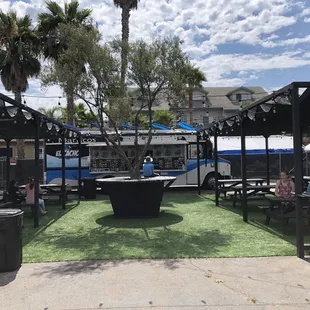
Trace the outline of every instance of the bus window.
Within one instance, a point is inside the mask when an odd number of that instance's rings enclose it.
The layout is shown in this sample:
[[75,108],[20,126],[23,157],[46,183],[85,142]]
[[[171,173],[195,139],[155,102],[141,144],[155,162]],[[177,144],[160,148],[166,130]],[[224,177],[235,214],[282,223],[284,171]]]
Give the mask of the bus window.
[[213,157],[213,146],[211,141],[209,140],[206,141],[208,142],[204,142],[203,145],[203,158],[206,159],[212,159]]
[[[212,159],[213,153],[212,145],[211,141],[208,141],[207,144],[204,142],[200,143],[199,150],[199,155],[200,159]],[[188,158],[191,159],[196,159],[197,157],[197,145],[194,143],[188,145]]]
[[153,158],[153,151],[151,150],[147,150],[149,151],[146,151],[145,157],[147,156],[151,156],[149,157]]

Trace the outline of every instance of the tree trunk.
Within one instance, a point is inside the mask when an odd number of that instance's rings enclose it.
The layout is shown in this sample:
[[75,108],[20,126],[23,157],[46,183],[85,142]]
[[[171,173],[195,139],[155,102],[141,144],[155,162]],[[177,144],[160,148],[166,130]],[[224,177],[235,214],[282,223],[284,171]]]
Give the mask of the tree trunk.
[[140,168],[137,165],[136,167],[129,170],[129,175],[131,179],[140,180],[141,178]]
[[121,88],[122,92],[125,91],[125,83],[126,73],[128,61],[128,55],[129,27],[130,9],[130,5],[125,5],[122,9],[122,39],[121,60]]
[[72,125],[74,125],[74,103],[73,92],[72,90],[68,90],[66,96],[67,94],[67,124]]
[[189,91],[189,123],[192,127],[193,123],[193,91],[191,88]]
[[[17,139],[16,142],[16,158],[17,160],[21,160],[25,159],[25,144],[23,139]],[[20,91],[16,91],[15,94],[15,101],[16,101],[21,104],[22,102],[21,92]]]

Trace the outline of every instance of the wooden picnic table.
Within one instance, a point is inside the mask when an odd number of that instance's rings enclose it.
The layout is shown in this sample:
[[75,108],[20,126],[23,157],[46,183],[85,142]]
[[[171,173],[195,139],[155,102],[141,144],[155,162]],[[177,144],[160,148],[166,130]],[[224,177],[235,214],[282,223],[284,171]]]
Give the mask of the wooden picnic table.
[[[48,184],[40,184],[40,188],[43,190],[43,194],[50,194],[59,196],[59,202],[60,204],[62,200],[61,189],[62,191],[62,186],[63,185],[54,183],[50,183]],[[25,189],[26,185],[22,185],[18,187],[21,189]],[[66,190],[69,184],[65,184],[65,190]],[[67,200],[67,197],[66,198]]]
[[[61,190],[62,189],[62,185],[60,184],[55,184],[49,183],[51,184],[40,184],[40,188],[43,190],[46,190],[52,192],[57,192]],[[18,187],[21,189],[25,189],[26,185],[22,185]],[[70,184],[65,184],[65,188],[66,187]]]
[[[218,180],[219,186],[222,187],[230,187],[235,186],[242,183],[242,179],[221,179],[223,180]],[[264,179],[260,178],[249,178],[251,179],[246,179],[247,183],[251,183],[262,184],[264,181]]]
[[[219,188],[219,192],[224,194],[224,197],[226,200],[227,196],[227,192],[232,191],[233,191],[232,187],[242,184],[242,179],[226,179],[222,180],[218,180]],[[264,181],[264,179],[260,178],[251,178],[246,180],[248,186],[251,186],[251,183],[255,183],[255,185],[263,185]]]
[[[285,227],[288,223],[289,219],[294,218],[296,218],[296,211],[294,205],[296,201],[296,197],[294,196],[288,198],[273,196],[275,197],[266,197],[266,198],[269,202],[269,208],[265,210],[266,217],[265,224],[269,225],[271,217],[273,219],[282,221],[282,225],[283,233],[285,233]],[[302,207],[303,211],[303,218],[309,219],[310,217],[310,210],[309,206],[304,206]],[[286,209],[286,205],[288,204],[290,203],[292,204],[291,209]],[[310,198],[310,195],[307,195],[303,194],[299,196],[301,196],[304,198]]]
[[[275,194],[270,190],[276,187],[274,186],[276,185],[251,185],[247,186],[247,198],[252,197],[253,197],[256,199],[258,198],[265,197],[265,194]],[[242,186],[240,185],[236,185],[238,186],[233,186],[232,189],[234,192],[234,200],[233,204],[234,208],[236,206],[236,202],[242,200]]]

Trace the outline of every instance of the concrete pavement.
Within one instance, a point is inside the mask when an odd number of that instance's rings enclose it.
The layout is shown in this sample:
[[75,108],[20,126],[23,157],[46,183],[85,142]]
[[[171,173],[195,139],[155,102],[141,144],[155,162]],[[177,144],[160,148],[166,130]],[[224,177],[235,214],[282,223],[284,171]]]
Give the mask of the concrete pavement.
[[0,273],[0,310],[40,309],[44,310],[61,309],[79,310],[94,309],[167,309],[172,310],[187,309],[310,309],[310,263],[293,257],[271,257],[269,258],[243,258],[209,259],[161,260],[98,261],[24,264],[19,271],[11,273]]

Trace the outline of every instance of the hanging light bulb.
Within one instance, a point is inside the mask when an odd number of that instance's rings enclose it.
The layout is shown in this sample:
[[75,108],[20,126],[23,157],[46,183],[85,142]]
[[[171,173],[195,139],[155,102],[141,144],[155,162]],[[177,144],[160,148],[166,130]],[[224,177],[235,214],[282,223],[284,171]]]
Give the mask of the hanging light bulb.
[[61,102],[60,101],[61,97],[59,97],[58,106],[61,106]]
[[23,104],[26,105],[27,104],[25,98],[24,94],[23,96]]

